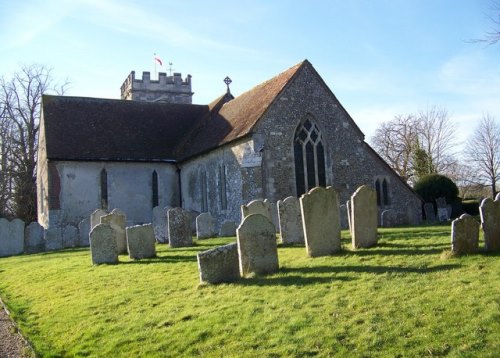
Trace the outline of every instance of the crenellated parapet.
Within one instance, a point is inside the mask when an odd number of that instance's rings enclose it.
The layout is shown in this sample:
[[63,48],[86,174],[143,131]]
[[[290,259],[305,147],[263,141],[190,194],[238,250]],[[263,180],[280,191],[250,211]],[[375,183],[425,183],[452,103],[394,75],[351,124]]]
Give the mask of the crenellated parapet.
[[192,104],[191,75],[183,79],[181,73],[174,73],[170,76],[163,72],[159,72],[157,80],[152,80],[149,72],[143,72],[141,79],[135,77],[135,71],[132,71],[121,86],[121,99],[126,100],[132,100],[154,102],[179,103],[182,104]]

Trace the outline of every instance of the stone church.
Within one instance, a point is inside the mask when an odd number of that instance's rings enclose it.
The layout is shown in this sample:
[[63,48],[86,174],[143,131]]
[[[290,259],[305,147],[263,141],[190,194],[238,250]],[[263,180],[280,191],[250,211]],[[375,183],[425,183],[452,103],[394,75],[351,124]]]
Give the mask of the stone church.
[[225,219],[240,222],[240,206],[254,199],[265,198],[275,202],[288,196],[299,196],[315,186],[333,186],[339,194],[342,205],[360,185],[367,184],[376,189],[379,211],[390,210],[392,224],[415,224],[421,221],[421,199],[381,158],[364,140],[364,134],[328,87],[309,61],[305,60],[235,98],[229,90],[207,105],[192,105],[191,75],[184,79],[176,72],[172,77],[160,72],[158,80],[152,80],[146,71],[139,80],[132,71],[121,87],[122,100],[47,95],[43,97],[40,129],[38,171],[38,215],[40,224],[47,228],[65,225],[76,225],[98,208],[108,209],[119,208],[127,214],[128,225],[151,222],[153,206],[179,206],[197,212],[210,212],[220,224]]

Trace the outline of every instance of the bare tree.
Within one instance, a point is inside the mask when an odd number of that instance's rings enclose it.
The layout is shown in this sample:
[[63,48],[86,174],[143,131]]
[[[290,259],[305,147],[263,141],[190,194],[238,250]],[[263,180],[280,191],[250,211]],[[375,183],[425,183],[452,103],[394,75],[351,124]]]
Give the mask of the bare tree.
[[12,146],[11,133],[11,127],[5,114],[5,108],[1,102],[0,105],[0,217],[8,217],[12,212],[12,201],[13,193],[12,176],[10,172],[10,162]]
[[497,193],[497,183],[500,179],[500,127],[493,116],[485,114],[478,126],[467,142],[465,150],[465,155],[471,166],[475,169],[477,177],[476,184],[480,184],[490,187],[493,199]]
[[12,186],[12,190],[10,200],[14,214],[28,223],[36,219],[36,164],[41,98],[44,93],[50,91],[63,94],[67,82],[55,88],[51,75],[51,69],[41,65],[32,65],[30,66],[22,66],[20,71],[14,74],[10,80],[0,78],[0,102],[3,109],[2,119],[6,131],[2,141],[9,146],[7,155],[2,164],[6,166],[6,172]]
[[488,16],[490,20],[491,24],[491,28],[485,32],[483,37],[478,39],[474,39],[468,42],[477,43],[485,43],[488,45],[494,45],[500,41],[500,1],[492,1],[491,9],[492,15]]

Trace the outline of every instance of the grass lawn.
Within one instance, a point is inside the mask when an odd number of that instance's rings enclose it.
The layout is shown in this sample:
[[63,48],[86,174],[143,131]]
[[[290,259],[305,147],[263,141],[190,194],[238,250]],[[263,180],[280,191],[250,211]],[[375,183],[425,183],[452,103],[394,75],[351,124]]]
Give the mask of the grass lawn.
[[31,341],[39,356],[147,357],[186,356],[291,357],[314,356],[409,357],[430,356],[473,357],[498,357],[500,353],[500,254],[451,257],[442,253],[450,248],[450,226],[434,226],[391,229],[379,229],[380,238],[378,247],[351,251],[347,232],[343,232],[343,254],[309,259],[304,247],[279,247],[280,272],[271,276],[243,279],[235,283],[219,285],[199,285],[196,252],[234,241],[235,238],[198,241],[194,247],[174,249],[158,244],[158,259],[132,261],[121,255],[119,265],[92,266],[88,248],[0,259],[0,295],[7,304],[24,335]]

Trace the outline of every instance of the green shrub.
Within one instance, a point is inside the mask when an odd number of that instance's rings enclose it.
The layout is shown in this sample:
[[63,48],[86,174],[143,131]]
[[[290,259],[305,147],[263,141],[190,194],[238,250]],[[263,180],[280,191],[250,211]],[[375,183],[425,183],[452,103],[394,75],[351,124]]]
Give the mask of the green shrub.
[[442,197],[446,198],[447,203],[451,204],[458,201],[458,188],[452,180],[445,176],[437,174],[432,174],[423,177],[415,184],[414,189],[426,202],[434,202],[437,198]]
[[479,214],[479,206],[480,204],[478,200],[466,200],[462,201],[462,210],[466,213],[472,216],[480,215]]

